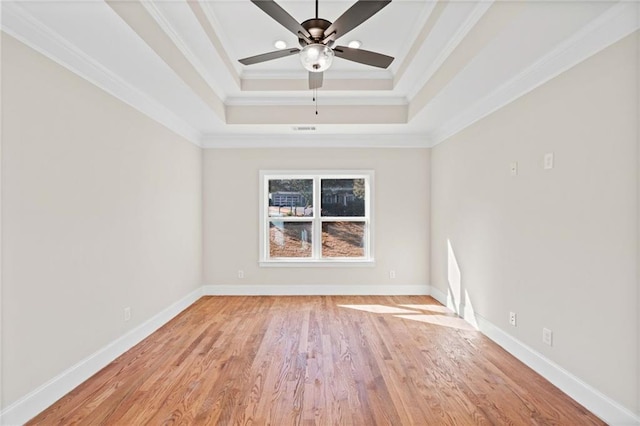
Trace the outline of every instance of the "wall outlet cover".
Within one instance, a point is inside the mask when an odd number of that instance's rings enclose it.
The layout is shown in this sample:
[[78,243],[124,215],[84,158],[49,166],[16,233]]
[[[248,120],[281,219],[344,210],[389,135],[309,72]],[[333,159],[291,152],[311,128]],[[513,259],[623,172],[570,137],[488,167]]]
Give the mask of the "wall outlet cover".
[[511,176],[517,176],[518,174],[518,163],[516,162],[511,162],[510,165],[510,172]]

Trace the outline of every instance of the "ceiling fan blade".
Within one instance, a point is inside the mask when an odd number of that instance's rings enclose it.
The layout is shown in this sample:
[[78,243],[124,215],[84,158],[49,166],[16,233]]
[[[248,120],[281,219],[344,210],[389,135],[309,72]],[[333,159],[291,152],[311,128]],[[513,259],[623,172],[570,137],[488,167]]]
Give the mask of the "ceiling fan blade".
[[250,65],[267,61],[284,57],[292,55],[297,53],[301,50],[297,48],[290,49],[284,49],[270,52],[258,55],[245,58],[238,60],[244,65]]
[[341,37],[367,20],[391,2],[391,0],[359,0],[332,23],[324,32],[325,38],[335,33],[334,40]]
[[297,36],[299,32],[307,37],[311,37],[308,31],[285,10],[272,0],[251,0],[253,3],[275,20]]
[[382,68],[387,68],[392,62],[394,58],[386,55],[361,49],[355,49],[343,46],[335,46],[333,49],[336,56],[341,58],[371,66]]
[[323,81],[323,72],[309,72],[309,89],[317,89],[322,87]]

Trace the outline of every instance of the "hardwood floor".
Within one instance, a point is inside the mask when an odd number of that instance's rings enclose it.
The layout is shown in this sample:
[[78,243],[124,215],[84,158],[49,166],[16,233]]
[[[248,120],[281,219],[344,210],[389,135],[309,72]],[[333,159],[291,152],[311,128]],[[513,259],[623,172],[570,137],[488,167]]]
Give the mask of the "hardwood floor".
[[604,425],[592,414],[429,297],[331,297],[312,297],[204,297],[162,328],[33,419],[29,424],[144,425],[184,424],[233,425]]

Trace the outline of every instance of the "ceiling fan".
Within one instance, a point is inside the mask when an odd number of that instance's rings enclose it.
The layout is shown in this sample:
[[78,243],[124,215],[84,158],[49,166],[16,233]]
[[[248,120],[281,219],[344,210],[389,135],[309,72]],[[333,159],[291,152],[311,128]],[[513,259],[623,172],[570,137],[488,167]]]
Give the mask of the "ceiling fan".
[[318,17],[318,0],[315,3],[316,16],[303,22],[299,23],[281,7],[272,0],[250,0],[258,7],[298,37],[301,48],[287,48],[245,58],[238,61],[246,66],[292,55],[299,53],[302,65],[309,71],[309,89],[321,88],[323,81],[323,72],[331,66],[334,56],[375,67],[387,68],[395,58],[383,54],[344,46],[334,46],[336,40],[355,28],[371,17],[391,2],[391,0],[359,0],[333,22]]

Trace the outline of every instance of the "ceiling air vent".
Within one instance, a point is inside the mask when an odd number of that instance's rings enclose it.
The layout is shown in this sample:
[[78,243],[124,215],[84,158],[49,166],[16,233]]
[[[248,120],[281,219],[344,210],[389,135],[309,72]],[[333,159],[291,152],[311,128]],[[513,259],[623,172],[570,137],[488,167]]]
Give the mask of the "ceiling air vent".
[[294,126],[293,125],[292,130],[297,131],[315,131],[317,127],[313,126]]

